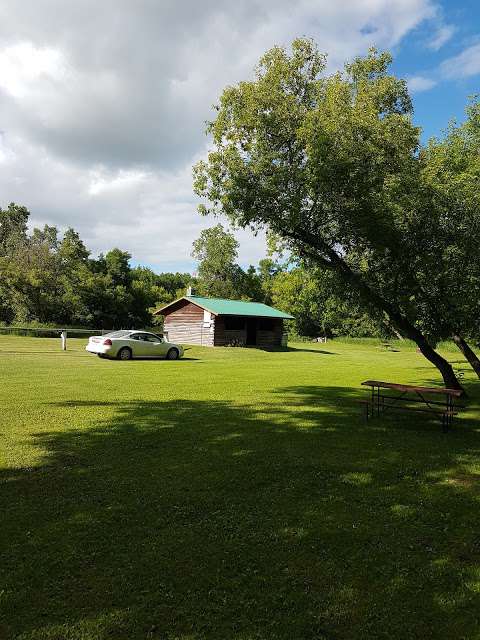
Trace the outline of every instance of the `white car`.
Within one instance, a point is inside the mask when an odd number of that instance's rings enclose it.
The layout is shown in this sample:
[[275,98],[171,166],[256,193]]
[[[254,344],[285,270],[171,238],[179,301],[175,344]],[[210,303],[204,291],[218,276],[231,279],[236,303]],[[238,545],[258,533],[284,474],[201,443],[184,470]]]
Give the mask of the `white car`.
[[119,330],[100,336],[91,336],[85,350],[95,354],[102,358],[116,358],[122,360],[129,360],[133,358],[165,358],[171,360],[175,360],[184,355],[184,349],[179,345],[168,342],[161,336],[144,331],[132,330]]

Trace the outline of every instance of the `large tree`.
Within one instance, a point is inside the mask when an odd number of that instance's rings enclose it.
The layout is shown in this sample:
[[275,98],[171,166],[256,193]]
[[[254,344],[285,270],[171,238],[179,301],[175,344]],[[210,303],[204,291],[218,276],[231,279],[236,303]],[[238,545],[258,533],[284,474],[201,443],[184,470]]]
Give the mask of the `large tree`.
[[437,245],[428,271],[425,275],[423,285],[431,299],[427,312],[441,337],[451,337],[466,357],[480,378],[480,361],[467,341],[478,341],[480,336],[480,254],[479,249],[480,227],[480,193],[478,187],[480,176],[480,103],[475,99],[467,108],[467,119],[460,125],[452,123],[443,139],[432,139],[421,154],[423,180],[430,193],[434,205],[430,210],[436,215],[435,226],[429,225],[431,243]]
[[58,241],[56,228],[47,225],[42,229],[34,229],[31,236],[20,242],[10,245],[9,251],[0,260],[0,271],[2,286],[9,304],[10,317],[2,318],[8,321],[14,319],[21,322],[37,321],[48,324],[58,311],[62,286],[61,281],[61,266],[55,251]]
[[18,244],[25,243],[27,235],[27,224],[29,216],[28,208],[11,202],[5,210],[0,207],[0,256],[5,255],[15,248]]
[[198,262],[197,279],[195,284],[197,291],[203,295],[215,297],[237,299],[250,299],[261,300],[264,296],[259,275],[254,267],[250,266],[248,270],[244,271],[237,262],[239,244],[232,232],[225,229],[220,223],[210,228],[203,230],[198,239],[194,241],[192,255]]
[[331,269],[360,294],[365,304],[377,308],[401,334],[415,341],[423,355],[438,368],[447,387],[461,388],[450,363],[435,350],[425,334],[415,324],[415,319],[392,293],[390,273],[384,279],[377,269],[382,260],[402,279],[403,272],[409,274],[410,245],[404,241],[404,229],[417,210],[421,187],[418,153],[419,149],[419,130],[411,121],[412,107],[405,82],[387,73],[392,57],[371,50],[368,56],[346,65],[343,73],[325,76],[325,59],[309,39],[293,42],[291,54],[277,46],[265,54],[257,67],[255,79],[225,89],[221,97],[216,119],[207,126],[213,138],[214,149],[195,168],[195,191],[209,201],[200,208],[202,213],[222,212],[238,225],[255,229],[266,227],[285,240],[293,252],[319,266]]
[[236,262],[239,244],[233,235],[220,224],[203,230],[193,244],[192,257],[198,261],[197,275],[199,292],[207,296],[228,298],[235,297],[235,293],[238,288],[238,266]]

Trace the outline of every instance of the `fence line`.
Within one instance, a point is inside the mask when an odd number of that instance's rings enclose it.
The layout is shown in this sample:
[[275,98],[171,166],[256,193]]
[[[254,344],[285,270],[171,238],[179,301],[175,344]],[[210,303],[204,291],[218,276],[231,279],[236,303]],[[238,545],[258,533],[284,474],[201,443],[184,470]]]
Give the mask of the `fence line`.
[[115,330],[113,329],[78,329],[69,327],[65,328],[59,327],[27,327],[5,326],[0,326],[0,332],[7,331],[17,331],[48,332],[61,332],[65,331],[73,333],[101,333],[101,334],[110,332]]
[[103,335],[114,330],[111,329],[78,329],[72,328],[50,327],[22,327],[0,326],[0,333],[5,332],[23,331],[28,332],[58,333],[60,335],[61,345],[61,349],[66,352],[67,348],[67,339],[68,333],[94,334],[98,334]]
[[[61,342],[61,350],[67,350],[67,338],[69,334],[80,334],[103,335],[119,329],[81,329],[65,327],[32,327],[10,326],[4,326],[0,325],[0,334],[7,332],[33,332],[51,334],[59,334]],[[152,329],[144,329],[153,333],[158,333],[159,326]],[[160,334],[167,336],[167,332],[160,330]]]

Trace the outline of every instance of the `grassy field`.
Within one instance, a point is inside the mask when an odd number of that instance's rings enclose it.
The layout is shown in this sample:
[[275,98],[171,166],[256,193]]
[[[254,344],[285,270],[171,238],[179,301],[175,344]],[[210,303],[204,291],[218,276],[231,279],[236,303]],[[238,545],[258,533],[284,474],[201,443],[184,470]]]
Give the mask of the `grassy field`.
[[182,361],[111,362],[85,354],[83,340],[69,340],[69,352],[60,352],[58,340],[0,336],[1,405],[0,424],[0,639],[38,640],[147,639],[206,640],[471,639],[480,638],[480,387],[456,351],[447,355],[464,374],[470,405],[449,434],[442,434],[439,424],[420,414],[396,414],[365,423],[354,400],[365,396],[359,382],[367,378],[440,384],[436,371],[408,344],[391,353],[375,342],[298,344],[286,352],[269,353],[259,350],[190,348]]

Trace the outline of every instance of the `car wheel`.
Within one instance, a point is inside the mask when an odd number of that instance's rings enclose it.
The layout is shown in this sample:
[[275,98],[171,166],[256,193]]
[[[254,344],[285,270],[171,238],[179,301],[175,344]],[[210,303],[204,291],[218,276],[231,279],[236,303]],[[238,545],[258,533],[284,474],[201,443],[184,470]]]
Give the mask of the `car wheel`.
[[117,355],[117,358],[121,360],[128,360],[132,359],[132,352],[130,348],[128,347],[124,347],[119,350],[119,351]]
[[172,348],[168,351],[166,358],[167,357],[168,360],[174,360],[178,359],[179,355],[178,349]]

